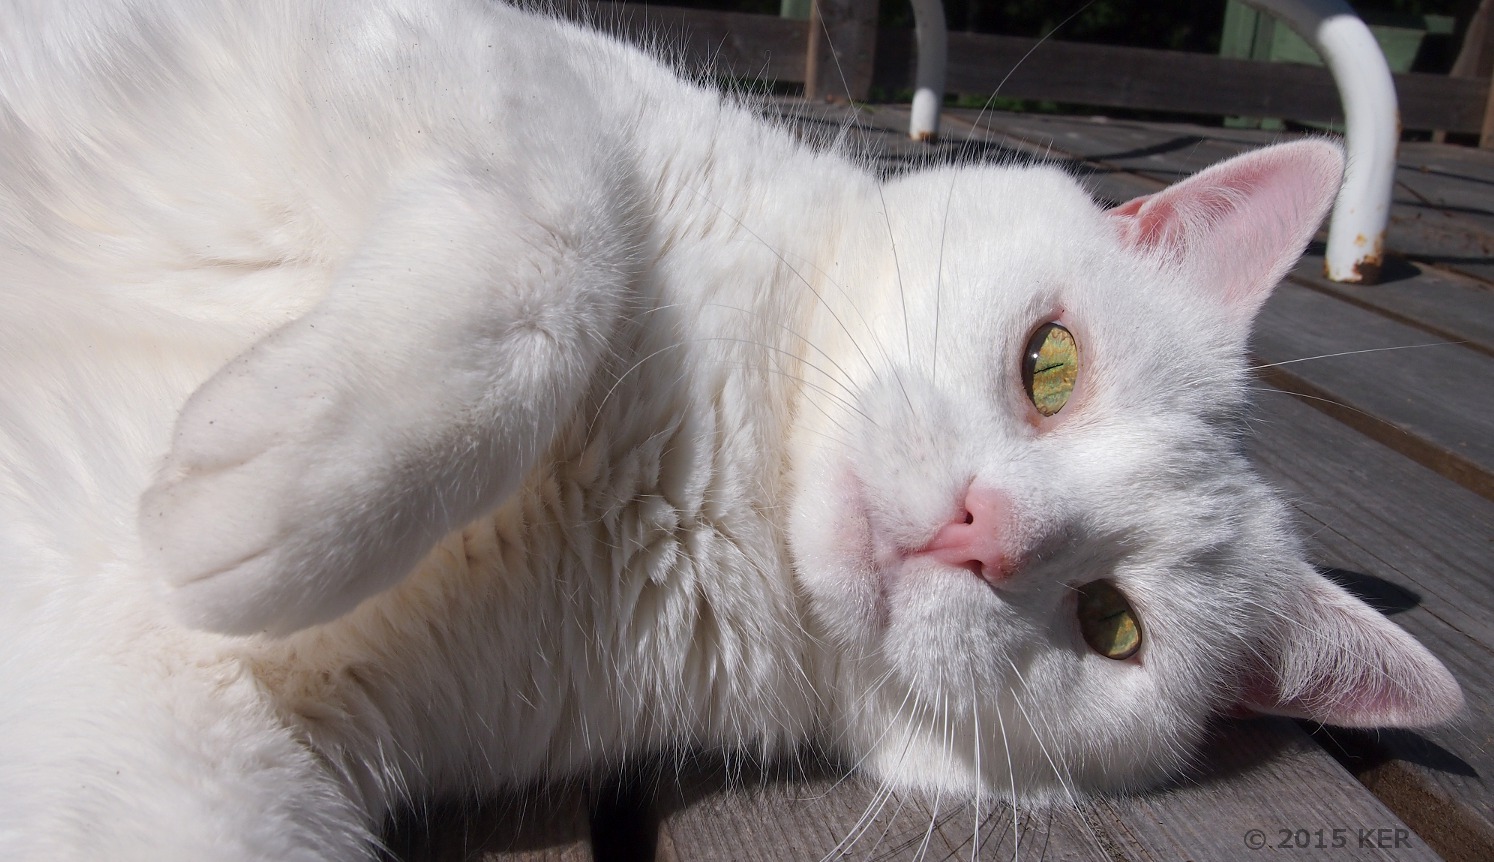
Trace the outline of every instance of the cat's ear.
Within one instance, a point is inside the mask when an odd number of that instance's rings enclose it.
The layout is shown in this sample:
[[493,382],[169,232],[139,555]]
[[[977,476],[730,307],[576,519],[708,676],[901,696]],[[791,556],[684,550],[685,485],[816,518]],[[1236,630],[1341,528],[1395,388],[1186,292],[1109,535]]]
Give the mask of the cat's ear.
[[1246,673],[1242,705],[1251,712],[1291,716],[1339,726],[1360,727],[1421,727],[1439,723],[1453,717],[1464,706],[1460,686],[1437,658],[1396,624],[1328,580],[1305,568],[1280,607],[1275,608],[1276,624],[1261,646],[1256,665]]
[[1304,140],[1249,152],[1209,168],[1158,193],[1132,200],[1108,212],[1125,246],[1167,267],[1184,267],[1222,299],[1233,318],[1249,322],[1274,287],[1296,261],[1319,226],[1337,191],[1344,167],[1341,148],[1325,140]]

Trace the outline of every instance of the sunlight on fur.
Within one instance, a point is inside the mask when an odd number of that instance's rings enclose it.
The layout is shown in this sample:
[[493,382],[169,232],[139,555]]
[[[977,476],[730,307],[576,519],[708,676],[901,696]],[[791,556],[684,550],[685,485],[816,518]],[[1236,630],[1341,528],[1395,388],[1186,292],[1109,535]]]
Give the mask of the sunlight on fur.
[[[1108,212],[1056,167],[961,164],[887,177],[834,147],[814,147],[750,109],[593,30],[487,1],[89,0],[0,7],[0,561],[0,858],[373,860],[386,817],[420,800],[498,792],[691,747],[783,758],[814,742],[892,793],[922,792],[995,823],[999,800],[1066,805],[1096,793],[1142,790],[1186,770],[1210,716],[1240,708],[1360,727],[1431,725],[1461,708],[1459,685],[1426,649],[1306,564],[1285,505],[1240,454],[1251,318],[1318,228],[1343,172],[1341,151],[1321,140],[1252,152]],[[1048,323],[1072,340],[1028,348]]]

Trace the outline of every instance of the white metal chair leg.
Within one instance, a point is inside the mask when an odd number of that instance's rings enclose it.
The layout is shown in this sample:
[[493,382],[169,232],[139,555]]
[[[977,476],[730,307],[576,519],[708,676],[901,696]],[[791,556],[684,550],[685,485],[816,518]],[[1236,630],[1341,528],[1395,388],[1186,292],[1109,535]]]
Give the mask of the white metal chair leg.
[[1398,108],[1392,75],[1375,38],[1344,0],[1243,0],[1286,23],[1316,49],[1332,73],[1343,104],[1348,162],[1343,185],[1331,216],[1326,259],[1327,276],[1334,281],[1374,283],[1378,279],[1383,257],[1385,232],[1388,222],[1400,128]]
[[[1348,163],[1343,186],[1331,217],[1326,262],[1327,276],[1335,281],[1372,283],[1377,280],[1382,262],[1400,130],[1397,102],[1390,70],[1372,34],[1344,0],[1244,0],[1249,4],[1283,21],[1317,50],[1335,79],[1344,110]],[[917,36],[917,66],[910,136],[926,141],[936,136],[945,83],[947,33],[941,0],[912,0]]]
[[917,65],[915,75],[915,91],[911,110],[910,135],[915,140],[931,141],[937,136],[941,106],[945,90],[947,43],[947,31],[942,0],[911,0],[915,19]]

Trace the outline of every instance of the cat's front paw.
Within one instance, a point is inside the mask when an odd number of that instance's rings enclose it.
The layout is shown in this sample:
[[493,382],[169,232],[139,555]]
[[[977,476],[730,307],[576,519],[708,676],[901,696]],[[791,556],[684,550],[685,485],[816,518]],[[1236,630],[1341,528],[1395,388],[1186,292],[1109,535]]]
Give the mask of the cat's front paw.
[[387,386],[359,378],[356,364],[333,360],[334,345],[320,345],[305,333],[279,332],[231,363],[194,394],[180,414],[171,451],[157,479],[141,500],[140,527],[145,557],[165,581],[178,616],[191,625],[231,633],[285,633],[334,618],[404,576],[428,544],[436,525],[409,514],[432,502],[421,498],[420,482],[408,479],[416,466],[398,452],[403,432]]

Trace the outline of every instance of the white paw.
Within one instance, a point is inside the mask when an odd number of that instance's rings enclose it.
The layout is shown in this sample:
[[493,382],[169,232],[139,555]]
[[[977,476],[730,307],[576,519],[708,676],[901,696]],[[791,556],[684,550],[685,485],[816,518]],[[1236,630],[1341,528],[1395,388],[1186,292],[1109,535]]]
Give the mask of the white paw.
[[171,588],[171,599],[182,619],[195,626],[237,634],[264,631],[281,635],[337,616],[402,577],[433,538],[401,514],[421,505],[420,489],[399,488],[400,453],[390,449],[399,436],[376,381],[358,380],[355,367],[336,358],[335,345],[311,335],[303,322],[276,333],[222,370],[190,399],[179,417],[173,447],[157,480],[141,499],[140,526],[145,553]]

